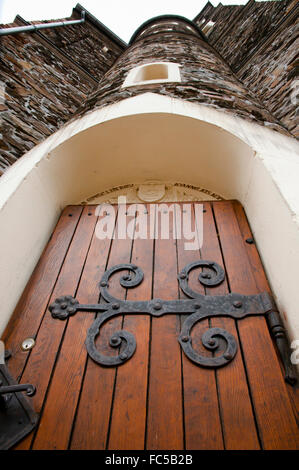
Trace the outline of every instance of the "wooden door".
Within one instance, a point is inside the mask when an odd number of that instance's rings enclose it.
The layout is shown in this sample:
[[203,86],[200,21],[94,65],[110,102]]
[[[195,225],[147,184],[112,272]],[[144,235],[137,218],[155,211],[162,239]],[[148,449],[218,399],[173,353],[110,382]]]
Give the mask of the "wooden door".
[[[133,357],[116,367],[106,367],[95,362],[88,356],[85,344],[87,332],[94,320],[94,313],[78,312],[64,321],[52,318],[47,306],[58,297],[67,294],[74,296],[82,304],[96,304],[99,299],[98,283],[106,270],[121,263],[134,263],[143,270],[144,280],[137,288],[125,290],[119,283],[121,273],[115,273],[108,287],[115,297],[132,301],[155,299],[184,299],[185,295],[178,288],[178,273],[188,264],[200,259],[213,260],[225,269],[225,280],[217,286],[204,288],[193,273],[190,277],[191,287],[204,295],[220,295],[236,292],[247,295],[270,291],[255,245],[246,243],[246,239],[252,236],[242,208],[237,201],[204,202],[203,245],[200,250],[184,250],[184,239],[107,239],[100,240],[96,235],[97,217],[93,206],[70,206],[65,209],[49,242],[24,292],[3,337],[6,347],[13,352],[8,364],[11,373],[22,382],[35,384],[38,393],[31,400],[41,419],[34,431],[16,445],[15,449],[146,449],[150,450],[233,449],[298,449],[298,429],[296,421],[297,390],[284,382],[280,363],[264,316],[250,316],[238,321],[232,318],[215,317],[198,323],[192,331],[192,346],[204,356],[214,355],[201,344],[201,336],[208,327],[218,327],[226,330],[236,339],[238,347],[236,355],[226,366],[218,368],[204,368],[191,361],[183,352],[178,340],[185,316],[177,314],[156,316],[137,314],[115,316],[103,326],[95,344],[103,355],[119,355],[118,351],[108,344],[115,331],[124,330],[131,332],[136,339],[137,347]],[[20,345],[26,337],[35,337],[36,343],[32,351],[22,351]]]

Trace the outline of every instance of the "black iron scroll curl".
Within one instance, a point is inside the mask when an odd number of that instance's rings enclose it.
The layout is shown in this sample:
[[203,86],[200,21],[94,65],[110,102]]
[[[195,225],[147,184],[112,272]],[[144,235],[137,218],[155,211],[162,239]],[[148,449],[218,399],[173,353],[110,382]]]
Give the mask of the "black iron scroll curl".
[[111,337],[109,342],[111,347],[115,348],[119,347],[125,342],[125,348],[121,350],[117,356],[107,356],[100,353],[96,346],[95,341],[100,332],[101,326],[108,320],[116,315],[114,309],[110,309],[95,320],[88,331],[85,344],[89,355],[95,362],[107,366],[116,366],[124,363],[132,357],[136,349],[136,341],[134,335],[128,331],[122,330],[116,331]]
[[119,282],[122,287],[127,288],[133,288],[138,286],[142,281],[144,277],[143,271],[140,268],[133,264],[119,264],[121,265],[116,265],[111,268],[105,272],[99,284],[101,294],[102,298],[109,302],[114,302],[114,301],[118,302],[119,300],[114,297],[108,292],[109,284],[109,280],[115,272],[122,271],[122,270],[131,271],[134,275],[133,279],[130,274],[126,274],[121,277]]
[[209,268],[209,271],[200,272],[198,279],[201,284],[207,287],[213,287],[218,285],[222,283],[225,278],[225,274],[223,269],[218,263],[211,261],[201,260],[189,264],[182,270],[178,276],[179,284],[182,290],[188,297],[193,298],[201,297],[201,294],[197,293],[190,288],[188,284],[189,277],[189,273],[196,268],[202,267],[203,268]]
[[[226,365],[233,359],[237,352],[237,343],[235,339],[230,333],[223,329],[219,328],[210,328],[203,334],[201,339],[203,345],[207,350],[216,351],[219,347],[219,338],[222,338],[226,344],[226,349],[222,355],[214,357],[203,356],[196,352],[192,346],[191,331],[195,324],[207,317],[202,313],[197,311],[186,319],[183,325],[179,338],[179,342],[186,356],[195,363],[204,367],[220,367]],[[189,297],[193,299],[199,299],[203,296],[191,289],[188,283],[190,272],[198,268],[204,268],[208,269],[199,273],[198,279],[201,284],[207,287],[213,287],[217,286],[223,282],[225,278],[225,273],[222,267],[215,262],[206,260],[200,260],[189,264],[179,273],[178,278],[181,290]]]
[[191,331],[197,323],[205,319],[224,316],[237,319],[241,319],[249,315],[265,315],[276,310],[275,304],[270,294],[245,295],[232,293],[225,295],[203,295],[192,290],[188,284],[190,271],[201,268],[198,279],[201,284],[210,288],[220,284],[225,280],[225,274],[223,268],[214,261],[200,260],[186,266],[178,275],[179,285],[188,298],[173,300],[154,299],[146,301],[133,301],[117,299],[109,293],[109,281],[116,272],[127,271],[119,280],[121,286],[126,289],[138,287],[144,278],[142,270],[134,264],[122,264],[114,266],[105,272],[99,284],[102,303],[85,305],[79,303],[75,298],[69,295],[63,296],[55,300],[49,307],[53,318],[64,320],[78,311],[87,312],[94,312],[98,314],[88,331],[85,344],[89,355],[95,362],[105,366],[117,366],[129,360],[133,355],[136,349],[136,341],[133,333],[123,330],[119,330],[112,335],[109,342],[110,346],[119,349],[118,355],[108,356],[101,353],[96,346],[96,340],[104,323],[116,316],[134,314],[147,314],[158,317],[167,314],[177,314],[189,315],[184,322],[178,340],[186,356],[199,366],[213,368],[223,367],[232,361],[237,352],[237,342],[231,333],[221,328],[209,328],[202,336],[202,343],[207,350],[216,353],[220,350],[220,343],[225,343],[225,352],[211,357],[204,356],[195,351],[192,345]]
[[202,319],[198,313],[194,313],[187,318],[183,325],[181,333],[179,337],[179,342],[185,354],[190,360],[199,365],[210,368],[221,367],[229,363],[235,356],[237,352],[237,343],[234,337],[227,331],[221,328],[210,328],[204,332],[201,339],[204,347],[211,351],[216,351],[219,347],[219,338],[224,339],[226,344],[226,350],[219,356],[211,357],[203,356],[196,352],[192,346],[191,331],[195,324]]

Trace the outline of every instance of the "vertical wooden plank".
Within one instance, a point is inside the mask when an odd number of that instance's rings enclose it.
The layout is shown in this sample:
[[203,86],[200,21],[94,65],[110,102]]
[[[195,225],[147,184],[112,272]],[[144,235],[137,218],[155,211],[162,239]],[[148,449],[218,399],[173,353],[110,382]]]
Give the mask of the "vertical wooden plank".
[[23,351],[21,348],[22,341],[27,337],[31,337],[35,338],[44,314],[60,270],[74,233],[82,211],[82,206],[68,206],[63,211],[53,233],[16,307],[12,317],[3,335],[3,339],[6,348],[12,352],[12,356],[9,361],[9,369],[14,377],[19,377],[30,354],[30,351]]
[[[183,393],[184,401],[185,435],[186,447],[187,450],[195,449],[202,450],[219,450],[223,449],[223,441],[217,391],[216,379],[214,370],[202,368],[192,362],[182,352]],[[178,271],[180,272],[187,264],[197,261],[202,257],[199,250],[185,250],[185,243],[191,241],[184,238],[182,232],[182,238],[178,239],[177,243],[178,261]],[[209,323],[207,319],[197,324],[192,331],[192,345],[195,350],[205,356],[212,354],[202,346],[201,337],[205,330],[209,328]],[[205,293],[203,286],[198,281],[198,269],[190,272],[189,281],[189,285],[194,291],[204,295]],[[196,226],[194,215],[194,208],[192,203],[191,222],[190,226],[199,232],[200,228]],[[180,291],[180,298],[186,298],[184,293]],[[210,239],[205,234],[203,238],[204,242]],[[211,222],[204,220],[204,228],[206,232],[206,224]],[[180,204],[181,214],[183,209],[183,204]],[[189,212],[186,212],[184,217],[189,216]],[[182,322],[185,320],[186,316],[182,316]]]
[[[137,347],[134,356],[126,363],[118,369],[117,374],[109,440],[109,449],[128,450],[140,450],[144,449],[145,440],[146,418],[146,408],[148,377],[149,343],[150,329],[150,316],[139,314],[125,316],[124,321],[123,329],[131,332],[136,337]],[[149,212],[149,205],[145,206],[148,213],[146,217],[147,223],[147,239],[139,239],[134,240],[132,256],[131,262],[141,268],[144,274],[144,279],[139,287],[132,289],[128,289],[127,300],[137,301],[138,300],[151,300],[152,290],[153,239],[150,239]]]
[[[259,291],[266,291],[270,292],[270,288],[258,251],[255,244],[247,243],[245,245],[248,258],[251,265],[255,280]],[[237,201],[233,201],[233,205],[236,216],[242,236],[243,241],[253,238],[244,210],[241,204]],[[299,416],[299,387],[297,384],[296,386],[286,385],[289,395],[291,399],[294,411],[295,416]]]
[[[113,367],[105,367],[98,364],[88,358],[86,370],[70,444],[71,449],[101,450],[106,449],[109,432],[111,412],[112,408],[116,374],[117,368]],[[122,329],[122,317],[116,317],[103,325],[99,336],[96,343],[98,349],[102,354],[109,355],[114,355],[118,353],[109,344],[109,340],[115,331]],[[126,263],[130,262],[130,257],[132,240],[128,237],[124,239],[113,238],[107,269],[117,264]],[[109,282],[109,292],[117,298],[125,298],[126,290],[119,285],[119,278],[125,273],[121,272],[114,275]],[[117,220],[116,229],[118,232],[118,222]]]
[[[238,352],[233,361],[224,367],[216,370],[220,407],[221,411],[223,432],[225,449],[230,450],[255,450],[260,448],[249,391],[238,337],[238,332],[234,320],[228,317],[218,318],[211,319],[211,327],[217,327],[222,328],[231,333],[234,337],[238,344]],[[216,262],[224,268],[223,261],[213,215],[211,204],[205,203],[204,224],[204,232],[202,252],[202,257]],[[210,289],[206,288],[207,295],[221,295],[229,293],[227,282],[227,278],[223,283]]]
[[[238,322],[238,326],[251,393],[263,448],[268,449],[298,449],[298,428],[293,414],[292,407],[286,389],[272,341],[270,337],[265,318],[261,317],[248,317]],[[231,290],[245,294],[254,294],[259,292],[247,255],[237,219],[231,202],[226,201],[219,203],[213,203],[214,211],[220,236],[221,244]]]
[[[55,370],[55,363],[63,336],[67,322],[62,321],[52,318],[51,314],[47,311],[37,335],[35,347],[32,350],[22,377],[22,382],[35,384],[37,391],[33,399],[33,404],[36,412],[41,413],[44,401],[53,370]],[[50,299],[50,304],[59,296],[68,294],[75,295],[89,247],[94,229],[95,223],[94,217],[88,216],[89,208],[85,207],[81,217],[72,241],[53,292]],[[26,439],[19,444],[18,448],[22,449],[30,447],[32,437],[32,433]],[[62,382],[60,393],[64,393],[65,382]]]
[[[94,314],[90,313],[77,312],[75,316],[69,319],[52,380],[49,388],[41,422],[34,442],[33,449],[66,449],[68,446],[82,383],[87,357],[85,342],[87,331],[94,319]],[[76,297],[80,303],[97,303],[99,296],[98,283],[105,270],[111,239],[99,240],[94,232],[92,241],[82,275]],[[88,214],[96,224],[95,206],[88,206]]]
[[[152,329],[150,363],[148,406],[148,416],[146,448],[153,449],[180,450],[184,448],[181,370],[181,355],[178,340],[180,329],[180,321],[179,316],[167,315],[157,318],[152,317]],[[177,273],[176,244],[173,238],[173,226],[170,222],[170,240],[157,239],[155,243],[154,266],[154,298],[170,299],[177,299],[178,294]],[[156,223],[160,220],[156,216]]]

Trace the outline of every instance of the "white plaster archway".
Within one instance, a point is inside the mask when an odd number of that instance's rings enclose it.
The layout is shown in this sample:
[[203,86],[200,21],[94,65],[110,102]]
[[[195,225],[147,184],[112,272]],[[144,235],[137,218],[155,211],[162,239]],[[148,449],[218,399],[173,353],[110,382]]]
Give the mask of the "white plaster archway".
[[297,309],[299,302],[296,271],[299,261],[299,202],[297,179],[299,172],[298,145],[295,140],[222,111],[151,93],[146,93],[110,106],[90,112],[81,118],[75,119],[29,152],[10,168],[0,181],[1,266],[0,279],[1,310],[0,330],[3,330],[64,206],[77,203],[100,191],[119,185],[149,180],[172,181],[198,185],[218,194],[227,199],[237,199],[243,204],[249,220],[279,307],[284,315],[291,338],[299,338],[299,315]]

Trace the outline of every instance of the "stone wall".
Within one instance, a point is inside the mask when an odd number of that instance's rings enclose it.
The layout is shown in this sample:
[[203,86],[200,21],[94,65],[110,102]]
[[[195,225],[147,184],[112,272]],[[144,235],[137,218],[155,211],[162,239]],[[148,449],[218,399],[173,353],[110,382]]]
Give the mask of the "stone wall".
[[248,4],[232,6],[219,4],[216,8],[209,1],[200,14],[193,20],[207,35],[209,43],[222,55],[242,82],[262,101],[267,109],[295,136],[299,136],[299,129],[297,109],[298,100],[295,96],[296,79],[298,81],[298,64],[296,72],[296,52],[299,44],[296,35],[298,20],[298,2],[294,0],[287,0],[260,2],[249,0]]
[[[296,91],[298,68],[296,56],[298,45],[296,41],[296,20],[298,16],[298,0],[287,0],[260,2],[250,1],[245,5],[219,5],[215,8],[209,1],[194,21],[206,35],[208,42],[203,40],[202,35],[192,33],[192,22],[172,24],[172,31],[159,31],[159,26],[155,25],[151,35],[142,37],[138,33],[132,45],[128,49],[125,43],[93,16],[86,11],[86,21],[82,24],[2,37],[0,53],[0,174],[26,152],[76,115],[147,91],[151,91],[211,106],[270,127],[284,133],[288,130],[295,136],[299,136]],[[127,73],[134,67],[155,60],[178,62],[181,66],[182,82],[139,86],[125,89],[121,88]],[[74,9],[71,19],[79,19],[84,8],[78,4]],[[25,25],[29,24],[18,16],[14,24],[5,26]]]
[[[98,90],[90,95],[85,105],[77,111],[81,115],[90,110],[117,102],[123,99],[150,91],[213,107],[283,132],[287,133],[255,97],[236,77],[232,72],[230,68],[211,46],[198,35],[167,31],[165,27],[165,20],[159,19],[152,27],[153,35],[142,36],[142,33],[122,55],[105,75],[99,84]],[[129,71],[134,67],[156,61],[174,62],[180,64],[181,82],[146,84],[122,88],[125,79]],[[160,23],[165,31],[156,31]],[[173,20],[169,20],[169,29]]]
[[[47,38],[56,45],[59,49],[75,60],[77,64],[81,66],[95,78],[99,80],[115,61],[121,53],[128,45],[120,39],[90,13],[86,12],[86,21],[82,24],[66,27],[49,29],[45,31]],[[73,11],[72,19],[80,19],[81,11],[85,9],[78,4]]]
[[215,9],[212,14],[206,17],[206,21],[201,26],[202,30],[209,20],[215,22],[208,35],[209,41],[225,59],[234,71],[258,48],[260,42],[270,31],[274,30],[287,11],[290,0],[271,1],[263,2],[257,2],[250,0],[245,6],[224,6],[220,4]]
[[[87,17],[84,24],[63,27],[52,30],[45,29],[40,32],[3,36],[1,40],[0,61],[0,174],[28,150],[54,132],[63,124],[68,121],[75,111],[86,99],[88,95],[97,85],[100,79],[121,53],[125,46],[117,37],[113,41],[113,34],[100,25],[94,22],[92,17]],[[27,25],[25,21],[17,17],[15,23],[4,27]],[[80,18],[80,13],[74,9],[74,19]]]
[[[242,11],[244,7],[243,5],[222,5],[220,2],[215,8],[209,1],[201,12],[197,16],[193,21],[195,22],[206,35],[211,43],[215,44],[217,40],[223,37],[223,33],[233,24],[238,16]],[[213,24],[209,25],[212,21]]]
[[290,23],[281,30],[250,59],[245,64],[238,72],[238,76],[246,86],[252,90],[256,95],[260,97],[267,108],[295,137],[299,137],[299,115],[298,111],[299,91],[299,71],[298,52],[299,48],[298,31],[298,14],[297,17],[291,18]]

